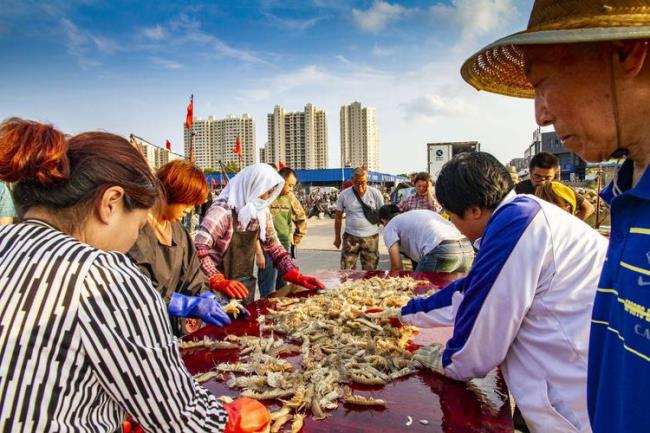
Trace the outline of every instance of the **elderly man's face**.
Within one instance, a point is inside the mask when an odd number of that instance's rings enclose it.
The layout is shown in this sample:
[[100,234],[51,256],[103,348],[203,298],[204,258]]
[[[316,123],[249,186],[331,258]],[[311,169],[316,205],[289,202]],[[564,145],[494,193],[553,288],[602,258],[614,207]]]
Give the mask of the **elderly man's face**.
[[367,189],[368,179],[366,175],[362,175],[364,176],[355,176],[353,179],[353,188],[356,190],[359,195],[364,195]]
[[527,76],[535,89],[535,114],[537,123],[541,126],[553,125],[557,134],[567,148],[575,152],[587,161],[594,162],[607,160],[617,147],[609,71],[608,50],[606,45],[594,45],[579,47],[572,45],[551,45],[525,47],[526,70]]

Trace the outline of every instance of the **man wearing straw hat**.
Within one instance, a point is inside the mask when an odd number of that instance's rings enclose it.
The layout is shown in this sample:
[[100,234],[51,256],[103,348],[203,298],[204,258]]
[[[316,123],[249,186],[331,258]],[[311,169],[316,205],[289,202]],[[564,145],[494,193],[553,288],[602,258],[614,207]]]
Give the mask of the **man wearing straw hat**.
[[461,71],[463,78],[477,89],[516,97],[535,98],[535,118],[540,126],[553,125],[564,145],[591,163],[627,156],[615,179],[600,195],[611,205],[612,223],[609,249],[600,280],[592,315],[588,365],[588,409],[593,431],[597,433],[626,432],[650,432],[650,175],[646,169],[650,160],[650,35],[650,0],[535,0],[527,30],[501,39],[479,51],[465,62]]

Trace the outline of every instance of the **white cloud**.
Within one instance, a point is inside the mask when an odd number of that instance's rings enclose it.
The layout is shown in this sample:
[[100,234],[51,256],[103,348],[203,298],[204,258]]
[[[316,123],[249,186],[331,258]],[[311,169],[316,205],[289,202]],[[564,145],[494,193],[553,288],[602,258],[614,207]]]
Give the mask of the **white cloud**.
[[384,57],[391,56],[395,54],[396,50],[392,48],[377,46],[377,45],[372,49],[371,53],[375,56],[380,57]]
[[261,89],[246,90],[242,91],[240,95],[235,98],[244,104],[251,103],[257,103],[261,101],[265,101],[269,100],[272,95],[271,89]]
[[290,31],[303,31],[312,27],[316,25],[320,21],[327,17],[317,17],[306,19],[298,19],[286,18],[280,17],[271,13],[264,13],[270,23],[278,28]]
[[295,89],[300,88],[310,92],[314,89],[320,89],[335,80],[335,76],[327,72],[315,65],[309,65],[291,72],[279,74],[268,78],[262,78],[257,82],[255,87],[240,92],[236,99],[244,105],[263,102],[267,102],[270,107],[278,103],[277,98],[289,94],[293,94]]
[[517,15],[517,9],[512,0],[452,0],[451,5],[438,3],[430,7],[430,14],[436,22],[450,23],[460,30],[460,37],[456,49],[464,49],[469,45],[474,45],[479,37],[489,34],[504,27],[511,20]]
[[111,39],[106,37],[94,35],[88,33],[88,36],[98,50],[104,53],[111,54],[115,53],[119,48],[117,43]]
[[432,120],[439,117],[466,115],[472,112],[471,106],[459,98],[447,97],[439,95],[427,95],[423,96],[419,96],[399,105],[405,111],[405,120],[409,122],[417,120]]
[[292,73],[282,74],[277,76],[272,79],[272,88],[279,93],[285,92],[300,87],[321,85],[327,82],[331,82],[334,78],[333,76],[315,65],[308,65]]
[[198,43],[211,48],[213,52],[219,56],[228,57],[248,63],[271,64],[263,59],[253,51],[237,48],[230,45],[219,38],[203,31],[200,22],[183,14],[179,18],[172,23],[172,28],[180,34],[175,42],[183,44],[194,44]]
[[68,53],[76,58],[80,66],[85,69],[98,66],[101,62],[96,58],[98,53],[104,53],[111,54],[118,50],[118,45],[112,40],[102,36],[94,35],[77,27],[73,22],[63,17],[60,21],[62,29],[66,37],[66,45]]
[[211,36],[206,44],[213,48],[216,53],[228,57],[248,63],[255,63],[270,64],[264,60],[252,51],[240,49],[231,46],[218,38]]
[[334,57],[342,63],[348,66],[353,66],[354,64],[348,59],[344,56],[342,55],[338,55]]
[[143,35],[147,38],[152,40],[157,41],[164,39],[166,35],[164,30],[162,26],[161,25],[157,25],[152,27],[147,27],[142,30]]
[[64,18],[60,20],[65,35],[68,53],[77,58],[78,62],[84,69],[95,66],[100,64],[98,54],[114,54],[119,51],[124,52],[140,52],[152,54],[151,60],[157,66],[169,69],[178,69],[184,66],[180,63],[160,57],[177,51],[178,46],[186,46],[190,49],[183,51],[192,53],[199,52],[203,54],[234,59],[245,63],[264,64],[271,64],[253,51],[232,46],[221,39],[202,30],[201,23],[185,14],[181,15],[170,22],[166,28],[161,25],[145,28],[138,32],[134,32],[134,36],[120,45],[112,39],[83,30],[68,19]]
[[172,70],[177,69],[181,69],[184,67],[182,64],[175,61],[153,56],[155,57],[151,57],[151,60],[153,64],[160,67],[164,69],[170,69]]
[[389,24],[403,17],[409,13],[409,9],[397,4],[392,4],[380,0],[376,0],[370,8],[366,10],[353,9],[352,11],[353,17],[362,30],[370,32],[377,32],[383,29]]

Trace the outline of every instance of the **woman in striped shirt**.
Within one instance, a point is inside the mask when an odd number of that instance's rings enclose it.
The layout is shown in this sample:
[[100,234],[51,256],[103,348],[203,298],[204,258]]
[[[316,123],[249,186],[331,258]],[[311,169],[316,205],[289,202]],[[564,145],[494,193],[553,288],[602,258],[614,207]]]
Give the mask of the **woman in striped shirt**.
[[162,298],[124,254],[134,243],[157,196],[158,185],[141,154],[123,138],[104,132],[90,132],[67,138],[51,126],[13,118],[0,124],[0,180],[15,183],[14,198],[19,215],[25,222],[0,228],[0,431],[30,432],[61,431],[116,432],[127,413],[132,416],[149,432],[251,432],[266,429],[270,418],[268,412],[259,402],[242,399],[224,405],[194,382],[183,365]]

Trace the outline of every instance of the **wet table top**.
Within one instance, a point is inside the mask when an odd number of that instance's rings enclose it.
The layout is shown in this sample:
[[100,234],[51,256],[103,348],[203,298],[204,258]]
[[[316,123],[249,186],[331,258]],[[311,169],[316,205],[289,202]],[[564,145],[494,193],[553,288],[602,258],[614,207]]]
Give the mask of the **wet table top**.
[[[382,386],[352,385],[354,393],[386,400],[386,408],[368,408],[340,404],[326,420],[315,421],[307,415],[302,433],[351,432],[381,432],[508,433],[513,432],[507,389],[501,375],[494,372],[483,379],[475,379],[466,383],[455,381],[429,371],[419,369],[417,373]],[[207,326],[184,338],[192,340],[206,336],[218,340],[229,334],[242,335],[260,335],[255,317],[266,312],[269,301],[261,300],[248,306],[252,319],[234,321],[232,325],[224,328]],[[237,350],[195,350],[183,352],[183,358],[190,373],[195,374],[211,370],[215,364],[237,361]],[[389,273],[381,271],[371,272],[324,271],[314,274],[328,287],[334,287],[347,279],[367,278],[372,276],[387,277]],[[431,287],[442,288],[457,278],[458,274],[415,273],[399,273],[429,282],[420,288],[424,293]],[[415,347],[435,342],[444,343],[451,337],[452,328],[432,329],[422,329],[412,342]],[[203,385],[216,395],[238,396],[238,391],[229,389],[224,383],[212,380]],[[280,407],[278,402],[264,401],[270,410],[276,410]],[[409,416],[414,420],[410,426],[405,425]],[[299,356],[286,358],[297,362]],[[426,420],[427,424],[420,423],[419,420]]]

